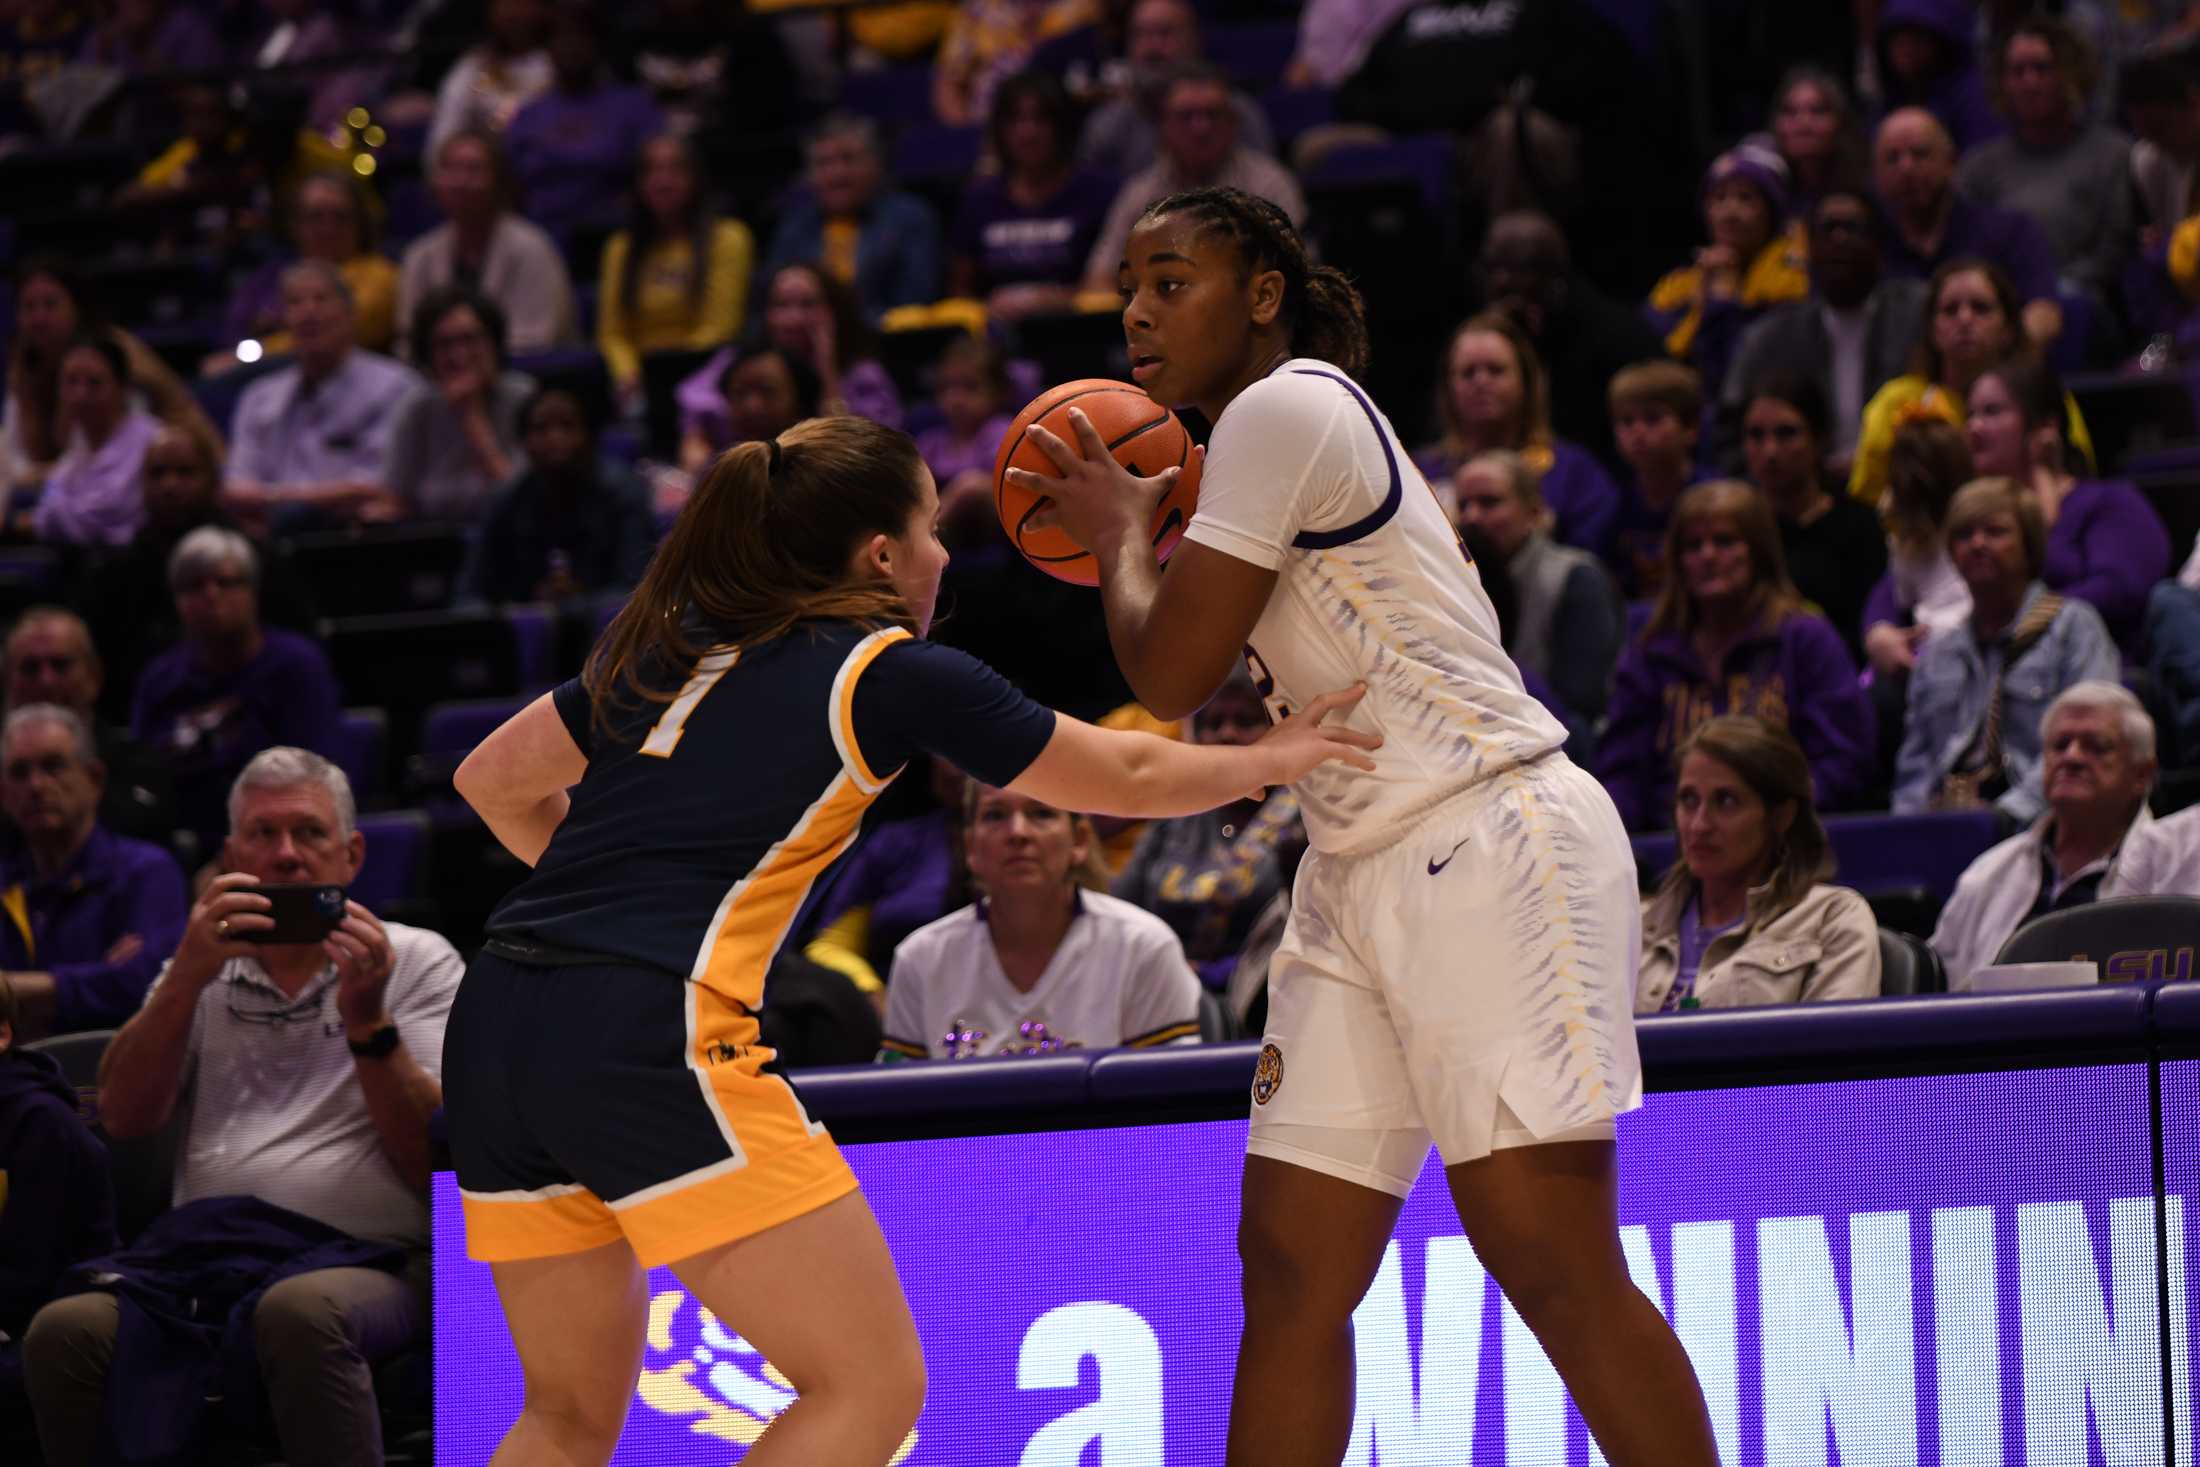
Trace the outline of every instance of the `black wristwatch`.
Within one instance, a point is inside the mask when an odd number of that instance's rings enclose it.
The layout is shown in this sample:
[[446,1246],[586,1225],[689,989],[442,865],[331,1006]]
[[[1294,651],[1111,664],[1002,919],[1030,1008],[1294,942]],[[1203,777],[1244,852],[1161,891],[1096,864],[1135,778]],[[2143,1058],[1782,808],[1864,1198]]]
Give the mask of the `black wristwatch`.
[[400,1034],[395,1024],[386,1024],[373,1032],[365,1041],[347,1041],[350,1053],[356,1057],[374,1059],[387,1058],[400,1044]]

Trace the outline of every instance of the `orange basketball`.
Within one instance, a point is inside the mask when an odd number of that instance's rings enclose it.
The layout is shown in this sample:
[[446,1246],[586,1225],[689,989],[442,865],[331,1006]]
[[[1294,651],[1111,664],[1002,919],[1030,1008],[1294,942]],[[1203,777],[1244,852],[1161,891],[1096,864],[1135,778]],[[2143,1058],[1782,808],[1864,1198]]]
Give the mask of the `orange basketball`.
[[1088,587],[1099,584],[1096,560],[1060,528],[1031,526],[1028,522],[1044,499],[1006,480],[1005,473],[1012,466],[1055,478],[1060,471],[1028,433],[1036,422],[1075,448],[1080,442],[1068,414],[1072,404],[1088,417],[1118,463],[1139,477],[1152,477],[1173,466],[1184,470],[1156,504],[1151,518],[1152,539],[1159,557],[1165,561],[1193,516],[1201,466],[1190,436],[1175,416],[1134,385],[1106,379],[1085,379],[1058,385],[1036,398],[1017,416],[1003,440],[996,462],[996,510],[1012,543],[1032,565],[1059,579]]

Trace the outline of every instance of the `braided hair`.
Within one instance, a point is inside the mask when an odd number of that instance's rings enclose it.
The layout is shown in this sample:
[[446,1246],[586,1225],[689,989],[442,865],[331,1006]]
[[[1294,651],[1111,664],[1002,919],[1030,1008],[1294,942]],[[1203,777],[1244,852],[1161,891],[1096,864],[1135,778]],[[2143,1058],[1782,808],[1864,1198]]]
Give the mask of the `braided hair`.
[[1276,270],[1285,280],[1280,320],[1296,354],[1329,362],[1355,378],[1363,373],[1368,361],[1369,341],[1361,296],[1339,269],[1314,263],[1285,210],[1268,200],[1231,187],[1205,187],[1167,196],[1147,207],[1140,222],[1178,214],[1193,215],[1202,232],[1220,231],[1234,240],[1248,276],[1257,270]]

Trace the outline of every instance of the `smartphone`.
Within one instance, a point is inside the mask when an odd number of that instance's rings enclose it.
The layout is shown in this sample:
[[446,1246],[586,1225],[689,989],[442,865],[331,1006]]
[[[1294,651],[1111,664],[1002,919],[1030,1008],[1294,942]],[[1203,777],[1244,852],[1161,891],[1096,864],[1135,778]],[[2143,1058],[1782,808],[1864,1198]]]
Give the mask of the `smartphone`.
[[346,914],[347,891],[342,886],[317,884],[266,884],[241,889],[265,897],[271,904],[265,914],[274,920],[272,928],[237,931],[235,939],[266,944],[299,944],[320,942],[340,924]]

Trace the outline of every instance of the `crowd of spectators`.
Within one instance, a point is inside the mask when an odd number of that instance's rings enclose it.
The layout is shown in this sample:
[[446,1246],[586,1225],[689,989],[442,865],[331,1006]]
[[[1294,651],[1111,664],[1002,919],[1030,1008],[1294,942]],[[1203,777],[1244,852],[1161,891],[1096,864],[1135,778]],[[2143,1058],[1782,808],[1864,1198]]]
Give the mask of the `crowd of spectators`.
[[[349,884],[370,858],[357,804],[405,797],[433,815],[440,854],[487,841],[444,789],[419,709],[388,709],[389,749],[360,764],[343,709],[364,702],[344,560],[433,586],[383,648],[549,609],[525,679],[489,670],[472,693],[517,699],[572,671],[715,455],[825,413],[909,429],[939,481],[950,561],[936,633],[1077,715],[1209,742],[1257,738],[1268,718],[1251,678],[1235,678],[1179,730],[1128,700],[1094,598],[1031,572],[992,521],[992,463],[1017,406],[1050,380],[1115,374],[1116,267],[1133,220],[1162,194],[1223,183],[1272,199],[1361,287],[1374,329],[1368,392],[1401,430],[1496,606],[1507,648],[1639,837],[1673,841],[1644,871],[1641,1012],[1878,997],[1898,939],[1971,989],[2025,921],[2114,896],[2200,892],[2200,372],[2200,9],[1902,0],[1679,36],[1628,1],[931,0],[824,15],[675,0],[448,3],[21,0],[0,8],[0,255],[13,281],[0,315],[0,608],[7,620],[0,773],[0,1169],[19,1180],[0,1210],[0,1452],[12,1372],[29,1372],[49,1462],[202,1422],[116,1416],[109,1372],[141,1373],[129,1308],[85,1280],[133,1268],[168,1281],[207,1231],[264,1259],[236,1335],[294,1460],[381,1460],[373,1366],[423,1344],[427,1177],[443,1014],[483,910],[415,891],[400,924],[353,904],[330,944],[224,946],[255,881]],[[789,935],[784,993],[858,1019],[788,1057],[971,1058],[1210,1039],[1259,1024],[1265,965],[1307,836],[1288,790],[1145,826],[1052,809],[941,768],[910,773]],[[1851,816],[1974,817],[1977,860],[1922,907],[1834,859]],[[155,1134],[175,1139],[170,1213],[117,1223],[100,1146]],[[95,1136],[38,1039],[111,1029]]]

